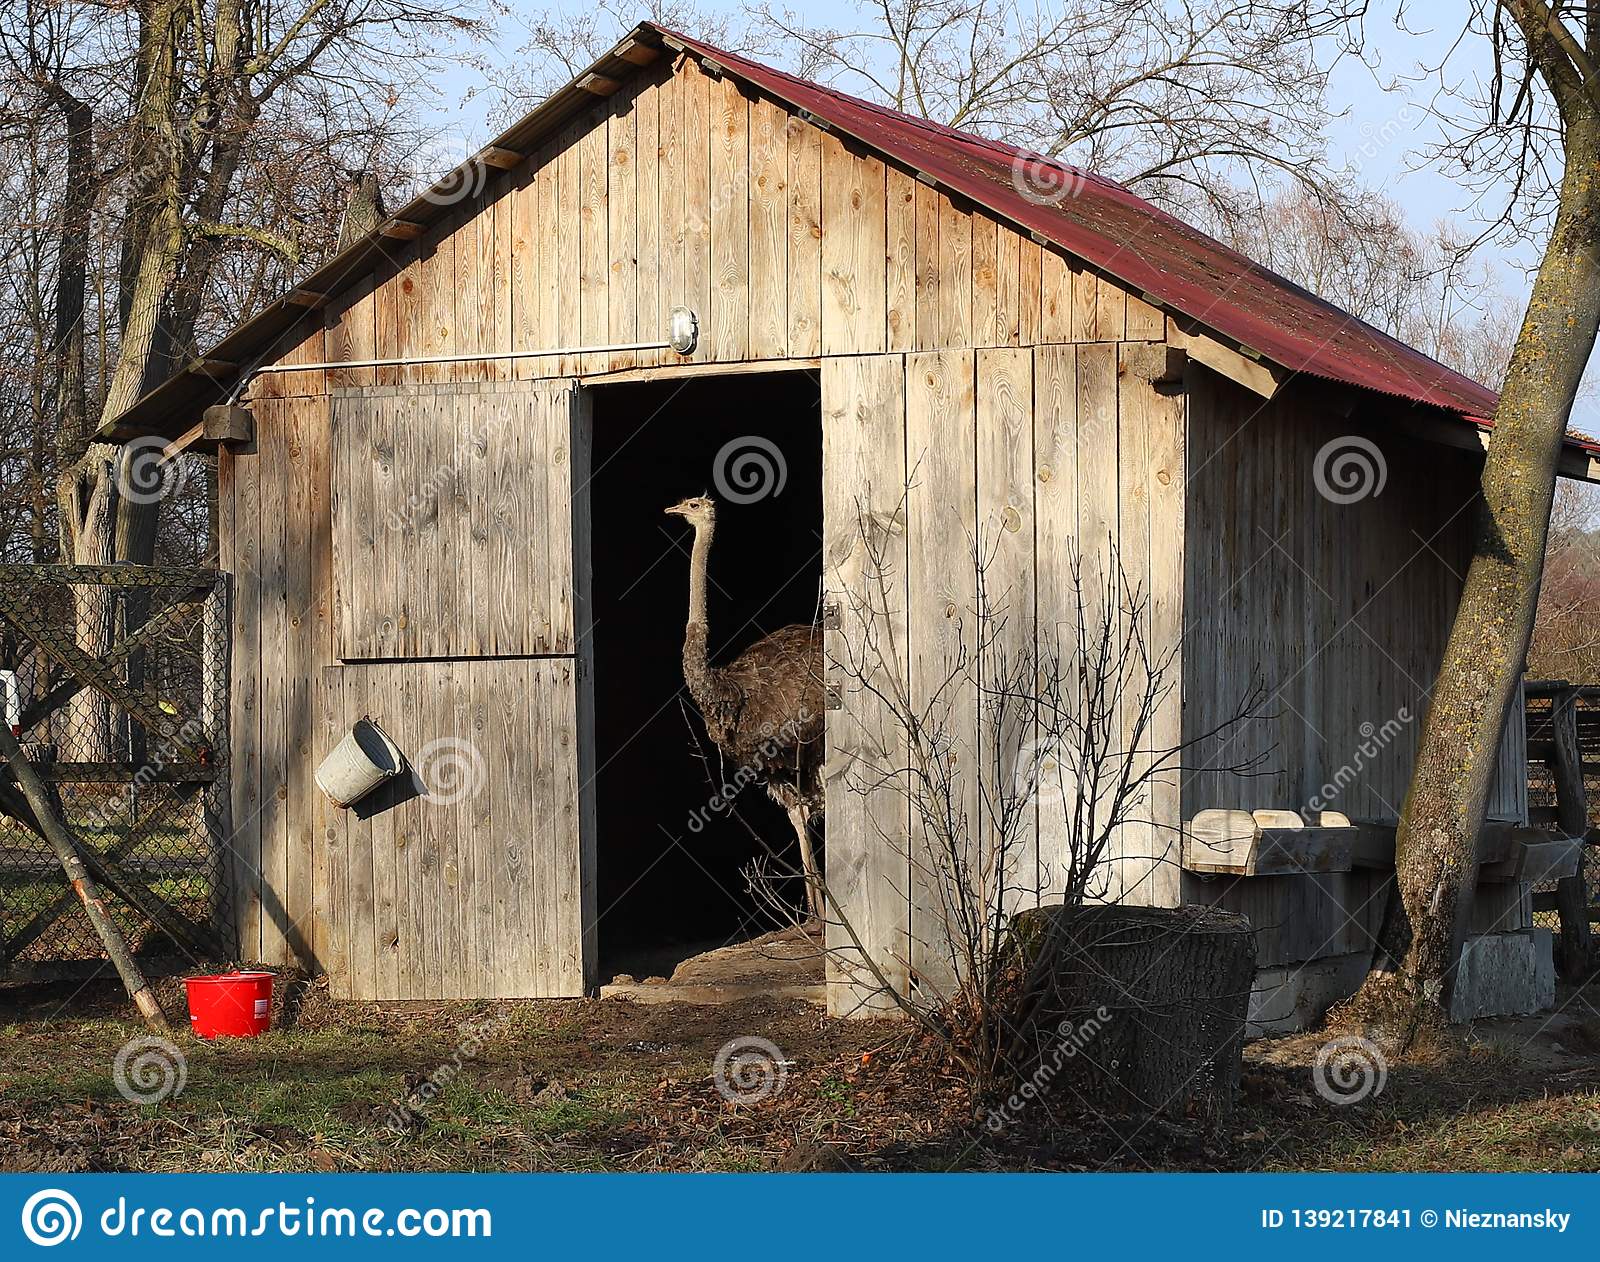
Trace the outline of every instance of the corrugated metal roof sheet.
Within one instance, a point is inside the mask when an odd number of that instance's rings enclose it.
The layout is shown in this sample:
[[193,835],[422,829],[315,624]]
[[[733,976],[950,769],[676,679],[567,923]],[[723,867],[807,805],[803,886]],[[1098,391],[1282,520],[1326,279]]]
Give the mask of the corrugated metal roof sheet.
[[[644,22],[629,39],[681,47],[1036,235],[1288,371],[1308,374],[1451,412],[1480,425],[1492,418],[1496,394],[1162,211],[1114,181],[1015,148],[894,111],[765,66],[673,31]],[[171,428],[171,413],[222,397],[229,385],[198,368],[169,380],[108,427],[123,436],[137,427]],[[247,364],[305,312],[279,302],[230,334],[207,358]],[[591,100],[569,85],[495,141],[493,146],[525,150]],[[372,264],[376,239],[357,243],[302,283],[304,289],[330,293]],[[439,201],[424,193],[395,218],[431,223],[443,213]],[[640,67],[619,55],[626,42],[591,69],[620,79]],[[1600,444],[1573,443],[1598,452]]]
[[1483,419],[1493,416],[1496,394],[1187,225],[1113,181],[1036,155],[894,111],[761,65],[674,32],[662,32],[737,75],[931,177],[946,187],[1025,227],[1120,280],[1294,372],[1304,372]]

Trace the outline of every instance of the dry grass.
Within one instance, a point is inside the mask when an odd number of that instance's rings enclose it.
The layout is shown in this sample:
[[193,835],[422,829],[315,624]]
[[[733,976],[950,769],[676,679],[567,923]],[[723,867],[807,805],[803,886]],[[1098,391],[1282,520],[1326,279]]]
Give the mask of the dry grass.
[[[804,1005],[754,1002],[720,1008],[642,1007],[615,1001],[498,1004],[332,1005],[313,988],[293,1023],[257,1040],[207,1043],[181,1038],[189,1078],[182,1094],[157,1105],[130,1104],[118,1093],[111,1070],[117,1048],[139,1033],[110,987],[98,986],[62,1005],[71,990],[37,988],[0,997],[0,1165],[12,1170],[770,1170],[800,1145],[829,1144],[860,1169],[1600,1170],[1600,1026],[1568,1015],[1554,1025],[1502,1023],[1451,1039],[1392,1069],[1383,1093],[1355,1105],[1331,1105],[1313,1087],[1316,1036],[1251,1045],[1239,1107],[1223,1132],[1172,1120],[1101,1116],[1055,1101],[1031,1105],[1018,1122],[994,1136],[972,1118],[958,1085],[924,1062],[891,1024],[829,1022]],[[742,1033],[769,1038],[790,1062],[783,1091],[756,1106],[731,1105],[717,1092],[709,1072],[718,1047]],[[398,1128],[388,1124],[395,1106],[430,1078],[443,1081],[437,1095]]]

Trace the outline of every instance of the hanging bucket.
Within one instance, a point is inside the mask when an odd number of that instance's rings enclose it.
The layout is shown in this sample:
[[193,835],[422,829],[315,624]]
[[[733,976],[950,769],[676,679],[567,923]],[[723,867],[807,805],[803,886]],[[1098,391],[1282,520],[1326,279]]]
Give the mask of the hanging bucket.
[[403,764],[403,758],[397,746],[370,717],[362,717],[315,771],[315,779],[320,789],[340,808],[349,807],[383,783],[397,775]]
[[273,974],[263,971],[236,971],[224,974],[200,976],[184,979],[192,1031],[198,1037],[205,1039],[221,1037],[255,1037],[269,1029],[273,978]]

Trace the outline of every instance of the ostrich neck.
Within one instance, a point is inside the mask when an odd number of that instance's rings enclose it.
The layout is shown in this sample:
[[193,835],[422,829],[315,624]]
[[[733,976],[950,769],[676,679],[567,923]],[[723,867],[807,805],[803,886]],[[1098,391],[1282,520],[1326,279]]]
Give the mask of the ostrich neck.
[[707,658],[708,623],[707,606],[708,561],[714,529],[713,524],[697,524],[691,557],[689,607],[683,650],[683,663],[685,678],[691,694],[703,710],[714,698],[716,689]]

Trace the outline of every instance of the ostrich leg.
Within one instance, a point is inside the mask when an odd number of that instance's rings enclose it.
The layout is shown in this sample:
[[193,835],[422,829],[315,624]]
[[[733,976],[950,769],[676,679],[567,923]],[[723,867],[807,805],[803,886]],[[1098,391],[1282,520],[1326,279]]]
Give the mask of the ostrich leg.
[[788,815],[798,837],[806,887],[807,908],[811,918],[819,922],[825,919],[825,902],[809,831],[810,809],[801,802],[787,806]]

